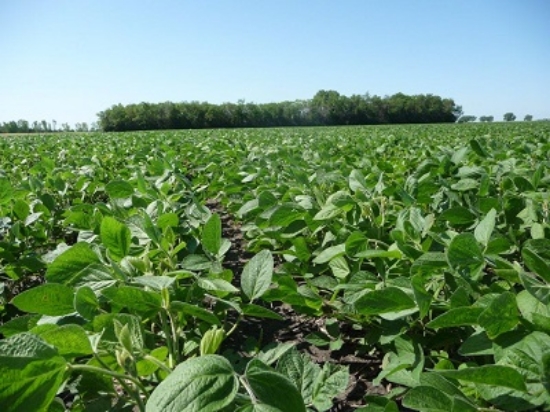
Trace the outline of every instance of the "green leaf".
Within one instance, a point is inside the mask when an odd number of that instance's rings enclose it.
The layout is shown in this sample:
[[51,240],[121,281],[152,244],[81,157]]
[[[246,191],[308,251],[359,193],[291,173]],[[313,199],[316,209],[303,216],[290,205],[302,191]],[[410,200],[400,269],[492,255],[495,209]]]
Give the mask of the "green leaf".
[[321,371],[316,378],[313,391],[313,405],[320,411],[328,411],[333,405],[333,398],[344,392],[348,385],[349,381],[349,373],[347,368],[329,363],[325,363]]
[[132,185],[126,181],[118,180],[112,180],[105,187],[106,191],[110,197],[114,199],[119,198],[125,198],[129,197],[134,193],[134,189]]
[[43,315],[56,316],[68,314],[75,311],[73,306],[74,296],[74,290],[67,286],[55,283],[47,283],[27,290],[16,296],[12,302],[17,308],[25,312],[42,314]]
[[72,324],[68,324],[48,330],[39,334],[42,339],[53,346],[58,350],[60,355],[73,358],[82,356],[91,355],[93,352],[89,339],[84,329],[80,326]]
[[408,408],[425,412],[448,412],[452,411],[452,405],[453,403],[450,397],[443,392],[431,386],[417,386],[409,390],[403,399],[403,405]]
[[437,373],[445,377],[483,384],[499,386],[514,389],[520,391],[526,391],[525,381],[521,374],[515,369],[511,367],[499,365],[483,365],[485,366],[473,367],[469,367],[458,370],[438,370]]
[[478,319],[484,309],[475,307],[458,307],[449,310],[436,318],[429,322],[426,326],[433,329],[462,326],[471,325],[475,325],[478,323]]
[[346,246],[345,244],[341,244],[334,246],[330,247],[322,251],[313,261],[313,263],[318,264],[322,264],[328,262],[336,257],[344,255]]
[[546,281],[550,283],[550,241],[546,239],[538,239],[532,240],[526,242],[522,250],[522,257],[527,267]]
[[241,277],[241,286],[243,291],[250,301],[262,296],[267,290],[271,284],[273,272],[274,263],[272,255],[269,250],[263,250],[252,258],[244,267]]
[[495,226],[496,214],[496,209],[491,209],[483,219],[477,226],[475,229],[474,234],[477,241],[486,247],[488,244]]
[[411,267],[411,273],[421,273],[419,274],[430,273],[439,270],[443,268],[448,268],[449,264],[446,257],[444,253],[440,252],[427,252],[414,261]]
[[415,302],[404,292],[400,289],[395,287],[388,287],[386,288],[372,291],[359,298],[354,304],[355,307],[358,312],[364,315],[374,315],[391,312],[396,312],[415,307]]
[[439,219],[447,221],[452,224],[461,225],[469,224],[474,222],[476,218],[476,215],[468,209],[459,205],[458,207],[454,207],[446,210],[440,214]]
[[428,313],[431,305],[432,299],[432,295],[426,291],[425,283],[421,275],[416,275],[411,277],[411,284],[413,291],[414,296],[416,303],[419,308],[420,316],[421,318],[425,317]]
[[0,342],[0,395],[0,405],[9,406],[9,412],[22,412],[46,410],[53,400],[63,381],[67,364],[63,358],[57,355],[57,351],[37,336],[26,333],[10,337]]
[[7,178],[3,177],[1,178],[0,179],[0,205],[6,204],[10,202],[13,198],[13,190],[12,186],[10,182]]
[[288,378],[277,372],[259,360],[253,359],[248,363],[245,374],[246,380],[256,399],[265,404],[278,409],[282,412],[306,412],[304,402],[297,388]]
[[494,354],[493,343],[487,336],[486,332],[482,330],[482,331],[473,334],[465,340],[458,350],[458,353],[464,356],[479,356],[492,355]]
[[515,294],[509,292],[505,292],[494,299],[491,303],[480,315],[478,321],[480,326],[485,329],[489,338],[493,339],[500,335],[513,329],[519,323],[519,317]]
[[126,286],[120,286],[103,290],[103,295],[113,303],[121,307],[125,307],[148,316],[153,316],[162,308],[162,300],[160,294],[144,290],[136,287]]
[[221,248],[222,236],[222,228],[220,216],[217,214],[212,214],[205,224],[202,233],[201,242],[204,248],[213,255],[216,256]]
[[459,269],[475,265],[480,265],[484,263],[482,251],[477,242],[476,238],[470,233],[463,233],[454,237],[447,250],[447,258],[450,265],[454,268]]
[[239,383],[232,366],[227,359],[217,355],[208,355],[196,358],[192,358],[178,365],[170,375],[155,388],[146,405],[146,412],[199,412],[213,412],[221,410],[231,404],[238,391]]
[[294,347],[293,349],[285,353],[280,359],[277,365],[277,371],[281,373],[291,380],[300,392],[305,403],[311,403],[315,382],[322,369],[312,361],[308,355],[299,353]]
[[215,314],[208,310],[196,305],[190,304],[185,302],[173,301],[170,305],[172,310],[182,313],[189,316],[193,316],[199,319],[211,324],[220,326],[221,322]]
[[95,294],[91,288],[87,286],[83,286],[77,289],[74,300],[74,306],[77,312],[84,318],[88,320],[92,320],[97,313],[99,309],[99,303],[97,298]]
[[305,213],[299,205],[292,203],[284,203],[275,210],[274,213],[270,216],[269,223],[272,226],[277,226],[286,227],[296,220],[303,219]]
[[355,257],[360,258],[374,259],[375,258],[387,258],[398,259],[402,257],[403,255],[401,251],[396,249],[397,250],[385,250],[380,249],[376,250],[365,250],[360,252],[355,255]]
[[177,214],[175,213],[167,213],[160,215],[157,221],[157,226],[162,230],[166,229],[168,227],[177,227],[179,223],[179,219]]
[[48,267],[46,274],[46,279],[50,282],[62,283],[68,285],[75,285],[80,279],[86,275],[86,270],[89,266],[100,262],[98,257],[91,249],[89,243],[81,242],[74,245],[56,258]]
[[283,320],[283,317],[277,313],[271,310],[261,306],[253,304],[247,304],[242,307],[243,315],[254,317],[265,318],[277,320]]
[[476,180],[470,178],[466,178],[460,180],[456,183],[452,185],[451,186],[452,189],[458,191],[466,191],[475,189],[479,186],[479,182]]
[[123,257],[127,256],[130,250],[131,240],[131,233],[128,227],[114,218],[107,215],[101,222],[100,234],[102,243],[106,246],[109,251],[111,256],[117,260],[121,260]]
[[470,145],[470,146],[477,155],[483,159],[488,159],[489,155],[485,149],[477,139],[473,139],[469,141]]
[[198,286],[205,290],[212,291],[216,291],[234,293],[238,292],[238,289],[229,282],[223,279],[215,278],[199,278],[197,282]]
[[216,353],[225,338],[225,331],[222,329],[218,329],[217,325],[212,327],[212,328],[205,332],[201,340],[200,345],[200,355],[202,356]]
[[329,262],[329,267],[330,267],[333,274],[335,278],[344,279],[350,272],[350,270],[346,260],[343,256],[339,256],[334,258]]

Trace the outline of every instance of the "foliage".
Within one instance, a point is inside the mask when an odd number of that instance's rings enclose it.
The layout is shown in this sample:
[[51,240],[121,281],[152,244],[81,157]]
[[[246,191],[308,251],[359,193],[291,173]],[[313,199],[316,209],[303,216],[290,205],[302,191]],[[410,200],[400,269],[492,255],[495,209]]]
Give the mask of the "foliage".
[[460,116],[461,108],[455,105],[454,100],[428,94],[408,96],[401,93],[384,97],[361,95],[344,96],[335,91],[320,90],[312,99],[263,104],[247,103],[240,101],[236,104],[228,103],[217,105],[204,102],[160,103],[156,104],[146,103],[123,105],[119,104],[99,113],[99,122],[103,131],[155,130],[162,129],[192,129],[217,128],[297,126],[344,125],[415,123],[438,123],[453,122]]
[[480,116],[479,119],[480,122],[493,122],[494,120],[494,116]]
[[[394,388],[383,397],[365,396],[368,410],[398,410],[397,402],[418,411],[543,410],[550,408],[550,329],[549,124],[544,122],[527,123],[282,129],[77,134],[7,138],[0,141],[3,158],[0,168],[0,376],[0,406],[7,411],[54,410],[229,411],[326,411],[350,383],[347,367],[314,363],[308,354],[287,343],[267,346],[257,340],[244,352],[229,345],[248,318],[281,319],[274,307],[283,304],[324,326],[306,340],[335,351],[347,343],[356,349],[357,358],[379,351],[384,357],[375,384],[390,384]],[[204,205],[214,197],[239,220],[252,257],[237,274],[224,265],[232,243],[224,237],[223,219]]]
[[515,121],[516,117],[513,112],[508,112],[504,114],[503,119],[503,120],[508,122],[511,121]]
[[[475,122],[477,118],[476,116],[470,115],[462,115],[457,121],[458,123],[462,123]],[[480,120],[481,122],[481,119]]]

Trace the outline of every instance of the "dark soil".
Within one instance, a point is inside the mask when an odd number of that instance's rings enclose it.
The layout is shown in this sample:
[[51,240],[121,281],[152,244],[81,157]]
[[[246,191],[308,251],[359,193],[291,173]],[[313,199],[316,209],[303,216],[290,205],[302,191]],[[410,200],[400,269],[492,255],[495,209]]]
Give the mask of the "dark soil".
[[[261,347],[274,343],[294,343],[300,352],[309,354],[313,361],[321,365],[328,362],[338,365],[348,366],[350,373],[350,382],[346,392],[336,399],[330,412],[342,412],[353,411],[357,408],[365,405],[364,397],[368,395],[384,395],[390,390],[391,386],[373,385],[372,381],[380,371],[383,355],[380,351],[368,354],[358,354],[357,339],[364,337],[364,331],[356,331],[348,324],[342,322],[339,326],[342,334],[345,339],[343,346],[337,351],[315,346],[305,340],[306,336],[314,332],[322,332],[326,319],[322,317],[313,317],[297,313],[290,305],[277,303],[264,305],[282,316],[283,320],[262,319],[247,317],[240,324],[237,332],[227,339],[224,346],[234,351],[245,354],[250,341],[254,342]],[[239,277],[246,263],[253,255],[246,250],[246,242],[241,231],[241,225],[233,220],[231,216],[217,200],[208,200],[206,204],[212,212],[219,214],[222,221],[222,233],[224,237],[231,241],[232,245],[224,261],[224,267],[233,271],[236,285],[240,282]]]

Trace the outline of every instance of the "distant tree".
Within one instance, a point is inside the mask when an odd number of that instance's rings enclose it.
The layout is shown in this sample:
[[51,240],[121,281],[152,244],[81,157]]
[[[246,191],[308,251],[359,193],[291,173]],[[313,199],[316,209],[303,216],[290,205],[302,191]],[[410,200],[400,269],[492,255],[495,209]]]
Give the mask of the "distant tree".
[[510,122],[508,121],[513,121],[517,118],[516,117],[513,112],[506,112],[503,117],[504,121]]
[[57,122],[56,120],[52,120],[52,131],[56,131],[57,129]]
[[524,121],[531,121],[533,120],[533,116],[529,114],[527,114],[526,116],[525,114]]
[[492,122],[494,121],[494,117],[492,116],[480,116],[479,119],[480,122]]
[[458,123],[462,123],[473,122],[477,119],[477,117],[472,115],[462,115],[457,121]]

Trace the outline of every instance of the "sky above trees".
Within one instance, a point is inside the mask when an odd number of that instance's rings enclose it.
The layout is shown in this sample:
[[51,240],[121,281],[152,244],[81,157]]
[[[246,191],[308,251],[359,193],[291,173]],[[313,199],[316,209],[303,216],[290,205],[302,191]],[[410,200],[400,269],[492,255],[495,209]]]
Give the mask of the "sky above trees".
[[345,95],[369,93],[383,96],[401,92],[407,94],[434,94],[452,98],[463,107],[466,114],[501,118],[505,112],[513,112],[521,119],[528,113],[537,118],[550,117],[550,2],[544,0],[420,1],[396,0],[303,1],[211,0],[168,1],[116,0],[19,0],[0,2],[0,47],[3,57],[0,67],[0,122],[20,119],[65,122],[95,122],[97,113],[117,103],[204,101],[215,103],[246,101],[262,103],[309,98],[319,90],[336,90]]

